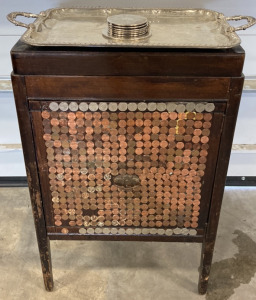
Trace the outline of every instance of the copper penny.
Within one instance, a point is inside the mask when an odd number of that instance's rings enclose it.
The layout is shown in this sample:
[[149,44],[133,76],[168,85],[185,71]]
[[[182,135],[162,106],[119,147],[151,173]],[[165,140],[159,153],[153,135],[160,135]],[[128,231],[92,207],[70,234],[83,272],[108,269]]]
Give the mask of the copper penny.
[[60,119],[61,119],[65,120],[67,117],[67,113],[65,112],[59,112],[59,114],[58,114]]
[[[127,148],[127,143],[122,141],[121,143],[120,141],[120,148]],[[118,148],[118,143],[117,146]],[[112,147],[113,147],[113,146],[112,145]]]
[[58,118],[59,114],[59,113],[55,111],[51,111],[51,118]]
[[142,119],[137,119],[135,123],[135,125],[140,127],[144,125],[144,123]]
[[194,143],[199,143],[200,139],[201,138],[197,136],[193,136],[192,141]]
[[62,224],[62,222],[60,220],[56,220],[58,221],[55,221],[55,225],[57,226],[61,226]]
[[201,142],[204,143],[208,143],[209,139],[207,136],[203,136],[201,139]]
[[144,119],[144,126],[146,127],[150,127],[152,123],[150,119],[146,119],[145,121]]
[[204,120],[206,121],[210,121],[212,118],[212,114],[208,113],[204,114]]
[[208,129],[203,129],[202,131],[202,135],[205,136],[209,136],[210,134],[210,130]]
[[207,129],[211,128],[211,123],[209,122],[204,122],[203,124],[203,128],[206,128]]
[[42,111],[42,113],[41,114],[44,119],[46,119],[50,118],[50,113],[47,111]]
[[177,114],[176,112],[170,112],[169,114],[169,118],[172,120],[176,120],[178,115]]
[[50,141],[52,137],[50,134],[45,134],[44,133],[43,138],[45,141]]
[[208,155],[208,151],[204,150],[201,150],[200,152],[200,156],[207,156]]
[[191,163],[194,164],[196,164],[198,162],[198,158],[196,157],[192,157],[191,159]]
[[52,119],[51,120],[51,125],[56,126],[60,125],[59,124],[59,120],[54,118]]
[[198,112],[195,114],[195,119],[198,120],[202,120],[203,118],[203,114]]

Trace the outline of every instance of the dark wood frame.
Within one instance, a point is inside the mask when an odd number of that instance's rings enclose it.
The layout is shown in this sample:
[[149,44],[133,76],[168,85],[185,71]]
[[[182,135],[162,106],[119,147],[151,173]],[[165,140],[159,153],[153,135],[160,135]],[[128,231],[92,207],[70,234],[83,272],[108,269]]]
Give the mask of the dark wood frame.
[[[20,129],[32,206],[42,268],[46,290],[51,291],[53,287],[49,239],[126,240],[145,241],[186,242],[197,242],[202,243],[202,254],[198,289],[200,294],[206,293],[217,230],[228,165],[232,142],[243,84],[243,77],[242,72],[244,57],[244,50],[240,47],[228,50],[185,50],[139,49],[133,50],[107,49],[47,48],[41,49],[18,42],[12,51],[13,69],[12,80]],[[221,113],[219,117],[221,123],[214,135],[217,141],[214,151],[216,155],[213,168],[212,178],[213,184],[209,186],[210,200],[207,204],[204,212],[206,221],[202,228],[197,236],[162,236],[92,235],[69,234],[65,235],[56,232],[54,226],[46,226],[45,204],[42,197],[41,188],[43,183],[38,173],[46,166],[39,164],[40,151],[37,151],[38,143],[35,133],[36,120],[31,117],[30,111],[34,109],[33,100],[62,99],[93,100],[98,101],[109,98],[124,101],[131,100],[131,96],[138,100],[147,98],[161,101],[168,99],[202,100],[211,97],[215,103],[224,103],[226,108],[225,114]],[[95,89],[95,83],[99,82],[103,88],[99,90]],[[131,92],[131,87],[141,87],[135,91]],[[65,90],[65,85],[69,85],[68,96]],[[122,89],[115,88],[121,85]]]

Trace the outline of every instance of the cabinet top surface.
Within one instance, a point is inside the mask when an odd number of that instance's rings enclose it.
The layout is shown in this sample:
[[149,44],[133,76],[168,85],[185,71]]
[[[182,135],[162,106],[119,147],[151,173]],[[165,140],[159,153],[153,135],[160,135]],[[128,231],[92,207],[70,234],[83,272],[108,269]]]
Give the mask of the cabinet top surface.
[[140,47],[136,48],[118,47],[113,48],[105,47],[44,47],[38,47],[29,45],[19,40],[12,49],[12,53],[39,53],[43,54],[50,53],[74,53],[72,52],[81,53],[87,53],[98,52],[105,53],[103,52],[114,53],[118,52],[129,53],[142,53],[140,52],[149,53],[162,53],[181,54],[183,55],[187,53],[192,53],[200,55],[207,55],[205,54],[211,55],[215,54],[222,55],[233,55],[231,54],[243,55],[244,51],[241,46],[237,46],[233,48],[225,49],[208,49],[172,48],[144,48]]
[[111,75],[118,76],[206,76],[217,77],[221,76],[234,77],[241,76],[242,72],[245,53],[242,47],[238,46],[233,48],[224,50],[214,49],[184,49],[134,48],[81,47],[34,47],[18,41],[14,46],[11,52],[14,73],[22,75],[61,75],[84,76],[107,76]]

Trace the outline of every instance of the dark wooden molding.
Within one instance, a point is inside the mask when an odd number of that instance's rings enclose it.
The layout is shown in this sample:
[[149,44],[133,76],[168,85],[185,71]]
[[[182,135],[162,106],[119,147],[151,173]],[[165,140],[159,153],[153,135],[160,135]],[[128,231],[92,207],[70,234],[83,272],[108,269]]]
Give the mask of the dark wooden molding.
[[[227,176],[225,186],[256,186],[256,176]],[[13,176],[3,177],[4,176],[0,177],[0,187],[26,187],[28,186],[27,181],[27,177],[25,176]]]

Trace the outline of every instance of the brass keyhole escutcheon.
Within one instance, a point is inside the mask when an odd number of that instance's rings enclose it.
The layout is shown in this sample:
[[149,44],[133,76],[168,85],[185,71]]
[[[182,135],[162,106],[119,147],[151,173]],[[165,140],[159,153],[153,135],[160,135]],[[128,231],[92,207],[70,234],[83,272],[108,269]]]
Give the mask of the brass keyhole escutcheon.
[[130,189],[134,187],[139,185],[140,184],[140,180],[138,176],[136,175],[119,175],[113,178],[113,183],[119,187],[122,188],[126,189]]

